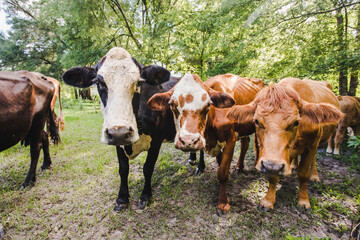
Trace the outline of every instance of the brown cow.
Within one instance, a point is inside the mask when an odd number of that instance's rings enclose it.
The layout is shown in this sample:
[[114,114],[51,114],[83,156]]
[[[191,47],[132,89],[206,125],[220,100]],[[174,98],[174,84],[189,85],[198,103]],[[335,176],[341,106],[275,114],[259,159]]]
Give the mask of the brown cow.
[[324,141],[328,139],[336,128],[336,125],[342,116],[337,98],[325,83],[311,80],[302,80],[294,78],[285,78],[277,84],[273,84],[263,89],[256,97],[254,101],[249,104],[241,106],[235,106],[228,112],[228,118],[242,124],[246,124],[255,123],[256,128],[255,141],[257,156],[257,162],[255,168],[259,171],[268,174],[269,188],[265,198],[261,201],[260,206],[263,210],[273,209],[276,198],[276,186],[280,175],[287,176],[291,174],[291,161],[297,161],[299,154],[301,157],[300,162],[296,170],[300,184],[298,195],[298,205],[310,208],[310,204],[307,191],[307,185],[311,174],[315,174],[314,178],[317,178],[317,173],[315,169],[316,163],[316,152],[320,141]]
[[[61,87],[59,82],[54,78],[46,76],[46,79],[50,81],[54,84],[55,88],[54,94],[52,99],[51,102],[51,110],[53,113],[53,118],[55,119],[56,127],[62,131],[66,130],[65,129],[65,122],[63,113],[62,109],[61,96]],[[55,110],[55,106],[57,98],[58,98],[59,104],[59,116],[56,115]],[[46,124],[49,126],[49,123]]]
[[30,169],[23,185],[24,188],[35,182],[36,168],[41,148],[43,148],[44,158],[42,169],[49,168],[51,163],[49,152],[49,144],[48,137],[44,130],[44,126],[48,117],[50,120],[50,127],[51,137],[54,143],[58,143],[59,137],[50,107],[51,100],[54,94],[54,85],[41,74],[26,71],[8,72],[4,71],[0,73],[0,152],[14,145],[20,141],[24,142],[25,146],[30,145],[31,162]]
[[[255,97],[256,93],[263,87],[263,83],[258,79],[249,79],[230,74],[216,76],[208,79],[204,84],[197,75],[186,74],[171,90],[165,93],[156,94],[149,100],[148,105],[155,110],[164,110],[170,107],[174,115],[174,119],[177,132],[175,139],[175,147],[184,151],[194,151],[203,149],[212,156],[216,156],[219,166],[218,173],[218,177],[220,184],[220,191],[217,208],[222,211],[229,211],[230,207],[226,189],[229,176],[229,170],[233,155],[236,138],[241,137],[248,136],[254,132],[255,128],[252,122],[242,125],[232,123],[226,117],[227,109],[218,109],[229,107],[236,103],[237,105],[250,103]],[[244,157],[249,143],[249,137],[244,137],[241,143],[241,152],[238,165],[243,166]]]
[[[340,120],[336,131],[328,142],[328,147],[326,152],[330,154],[332,153],[336,155],[340,155],[340,146],[346,133],[348,127],[351,127],[354,132],[354,135],[360,135],[360,98],[351,96],[338,96],[341,111],[344,115],[342,119]],[[333,141],[335,146],[333,151]]]

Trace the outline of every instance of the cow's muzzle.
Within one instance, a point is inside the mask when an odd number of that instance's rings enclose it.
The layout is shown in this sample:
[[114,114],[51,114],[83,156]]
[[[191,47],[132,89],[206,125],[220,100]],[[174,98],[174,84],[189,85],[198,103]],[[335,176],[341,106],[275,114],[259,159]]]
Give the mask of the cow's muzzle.
[[117,126],[110,129],[106,129],[105,132],[106,135],[108,140],[108,144],[111,145],[128,145],[132,143],[133,137],[134,135],[134,131],[131,126],[130,128],[125,127],[121,127]]
[[205,145],[200,136],[186,135],[185,136],[179,137],[175,144],[175,148],[179,149],[183,151],[190,151],[203,150],[205,146]]
[[261,166],[260,170],[262,173],[278,175],[284,175],[284,172],[285,164],[278,163],[271,160],[261,160]]

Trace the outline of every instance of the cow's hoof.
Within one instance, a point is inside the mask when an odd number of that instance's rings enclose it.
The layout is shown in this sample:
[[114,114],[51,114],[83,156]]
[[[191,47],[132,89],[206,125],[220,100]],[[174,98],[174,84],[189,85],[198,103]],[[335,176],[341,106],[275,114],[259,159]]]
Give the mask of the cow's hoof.
[[189,158],[188,158],[187,162],[191,165],[194,165],[192,166],[196,165],[196,160],[197,159],[193,160]]
[[44,171],[48,169],[51,169],[51,165],[44,165],[46,166],[42,165],[41,170],[42,171]]
[[119,212],[123,211],[124,209],[128,208],[129,204],[127,203],[119,203],[121,204],[115,203],[114,210],[114,211]]
[[320,182],[320,180],[318,176],[311,176],[309,180],[315,182]]
[[139,199],[137,205],[138,208],[142,210],[145,209],[146,206],[149,202],[149,200],[145,200]]
[[245,174],[246,176],[246,174],[243,168],[235,168],[235,173],[238,174]]
[[35,183],[34,181],[29,181],[31,182],[24,182],[21,187],[20,189],[23,190],[28,187],[32,187],[36,184]]
[[272,209],[267,207],[266,207],[260,204],[259,204],[257,208],[257,209],[262,211],[264,212],[268,212]]
[[216,209],[216,213],[218,217],[221,217],[223,213],[223,211],[217,208]]
[[201,169],[197,168],[195,172],[196,177],[197,176],[200,176],[204,171],[204,169]]
[[229,203],[223,204],[225,203],[219,203],[217,207],[217,209],[218,209],[223,212],[229,212],[231,208]]
[[310,209],[311,207],[309,200],[299,200],[298,203],[299,208],[300,207],[304,207],[306,209]]

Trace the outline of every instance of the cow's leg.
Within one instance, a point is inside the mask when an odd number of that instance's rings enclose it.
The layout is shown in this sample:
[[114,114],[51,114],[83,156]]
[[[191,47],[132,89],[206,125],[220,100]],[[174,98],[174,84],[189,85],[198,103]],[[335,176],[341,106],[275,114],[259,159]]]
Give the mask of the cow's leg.
[[279,180],[279,176],[275,175],[268,175],[268,181],[269,185],[268,190],[265,197],[264,198],[260,203],[260,204],[259,208],[265,211],[268,211],[269,209],[273,209],[276,199],[276,187],[277,183]]
[[27,187],[31,184],[32,185],[35,183],[36,179],[36,169],[38,161],[41,148],[41,140],[39,134],[35,134],[32,137],[30,144],[30,151],[31,159],[30,168],[26,178],[25,181],[22,186],[23,188]]
[[234,135],[231,138],[226,141],[226,145],[224,149],[222,154],[222,158],[220,166],[217,172],[218,178],[220,185],[220,193],[218,198],[218,202],[217,209],[221,211],[229,211],[230,209],[229,201],[227,195],[227,185],[229,177],[229,171],[234,151],[235,144],[236,140]]
[[191,152],[189,157],[187,161],[188,161],[189,164],[194,165],[196,164],[196,152]]
[[311,165],[310,180],[310,181],[319,182],[320,182],[320,180],[318,174],[316,163],[316,156],[313,160],[313,161]]
[[354,134],[354,136],[356,136],[360,135],[360,124],[358,125],[357,125],[353,127],[352,127]]
[[216,160],[220,168],[220,166],[222,161],[223,153],[221,150],[216,157]]
[[151,180],[154,169],[155,164],[157,160],[160,148],[163,140],[161,139],[153,139],[151,143],[151,145],[148,151],[148,155],[147,156],[146,161],[143,167],[143,172],[145,180],[145,182],[144,187],[139,200],[138,203],[138,207],[143,210],[150,200],[152,195],[151,183]]
[[328,145],[326,151],[327,154],[332,154],[333,150],[334,139],[337,131],[339,130],[337,128],[336,130],[331,136],[328,140]]
[[334,140],[335,146],[333,154],[339,156],[340,154],[340,146],[343,139],[347,131],[347,127],[338,127],[337,131],[336,132],[335,138]]
[[129,172],[129,160],[125,153],[123,148],[122,148],[118,146],[116,147],[119,165],[119,173],[121,180],[120,188],[117,200],[114,209],[116,211],[120,211],[127,207],[129,202],[128,178]]
[[311,168],[313,164],[316,160],[316,152],[317,148],[312,147],[314,148],[306,149],[301,156],[301,159],[300,164],[297,170],[297,174],[299,179],[299,185],[300,183],[298,194],[298,205],[307,208],[307,209],[311,207],[310,204],[307,189],[307,184],[310,178],[311,171],[310,167]]
[[49,152],[49,142],[47,133],[44,131],[42,131],[41,138],[42,142],[42,146],[44,159],[43,164],[41,168],[42,170],[49,169],[51,165],[51,160]]
[[199,176],[200,175],[204,172],[205,167],[204,156],[204,151],[202,150],[200,150],[200,156],[198,166],[195,172],[195,175]]
[[241,149],[239,158],[235,168],[235,171],[238,173],[242,173],[244,170],[244,162],[245,156],[249,146],[250,139],[251,138],[247,136],[242,138],[241,139]]
[[293,170],[291,171],[296,170],[299,165],[298,157],[297,156],[293,158],[292,157],[291,164],[291,170]]

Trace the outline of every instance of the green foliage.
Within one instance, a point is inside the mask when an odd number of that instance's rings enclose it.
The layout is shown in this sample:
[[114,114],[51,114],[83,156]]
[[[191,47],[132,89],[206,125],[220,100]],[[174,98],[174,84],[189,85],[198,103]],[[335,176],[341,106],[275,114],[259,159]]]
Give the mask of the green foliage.
[[360,135],[356,135],[358,136],[352,136],[350,137],[348,142],[347,145],[349,147],[354,149],[355,151],[357,148],[357,151],[360,151]]
[[[250,77],[257,77],[267,81],[274,81],[290,76],[329,81],[333,86],[334,91],[338,92],[339,71],[345,71],[346,76],[359,70],[360,62],[359,48],[360,44],[358,28],[360,8],[358,2],[346,1],[343,6],[341,1],[296,0],[276,1],[260,0],[256,1],[242,0],[216,0],[212,1],[198,0],[175,0],[171,1],[149,0],[136,1],[132,0],[108,0],[104,1],[88,0],[75,1],[67,0],[36,0],[32,1],[6,0],[4,8],[12,28],[7,35],[0,35],[0,68],[12,70],[23,69],[38,71],[58,78],[63,70],[78,65],[93,65],[111,48],[115,46],[123,47],[141,62],[147,64],[157,63],[182,74],[188,72],[199,74],[202,79],[219,74],[232,73]],[[343,20],[343,24],[336,22],[339,15]]]

